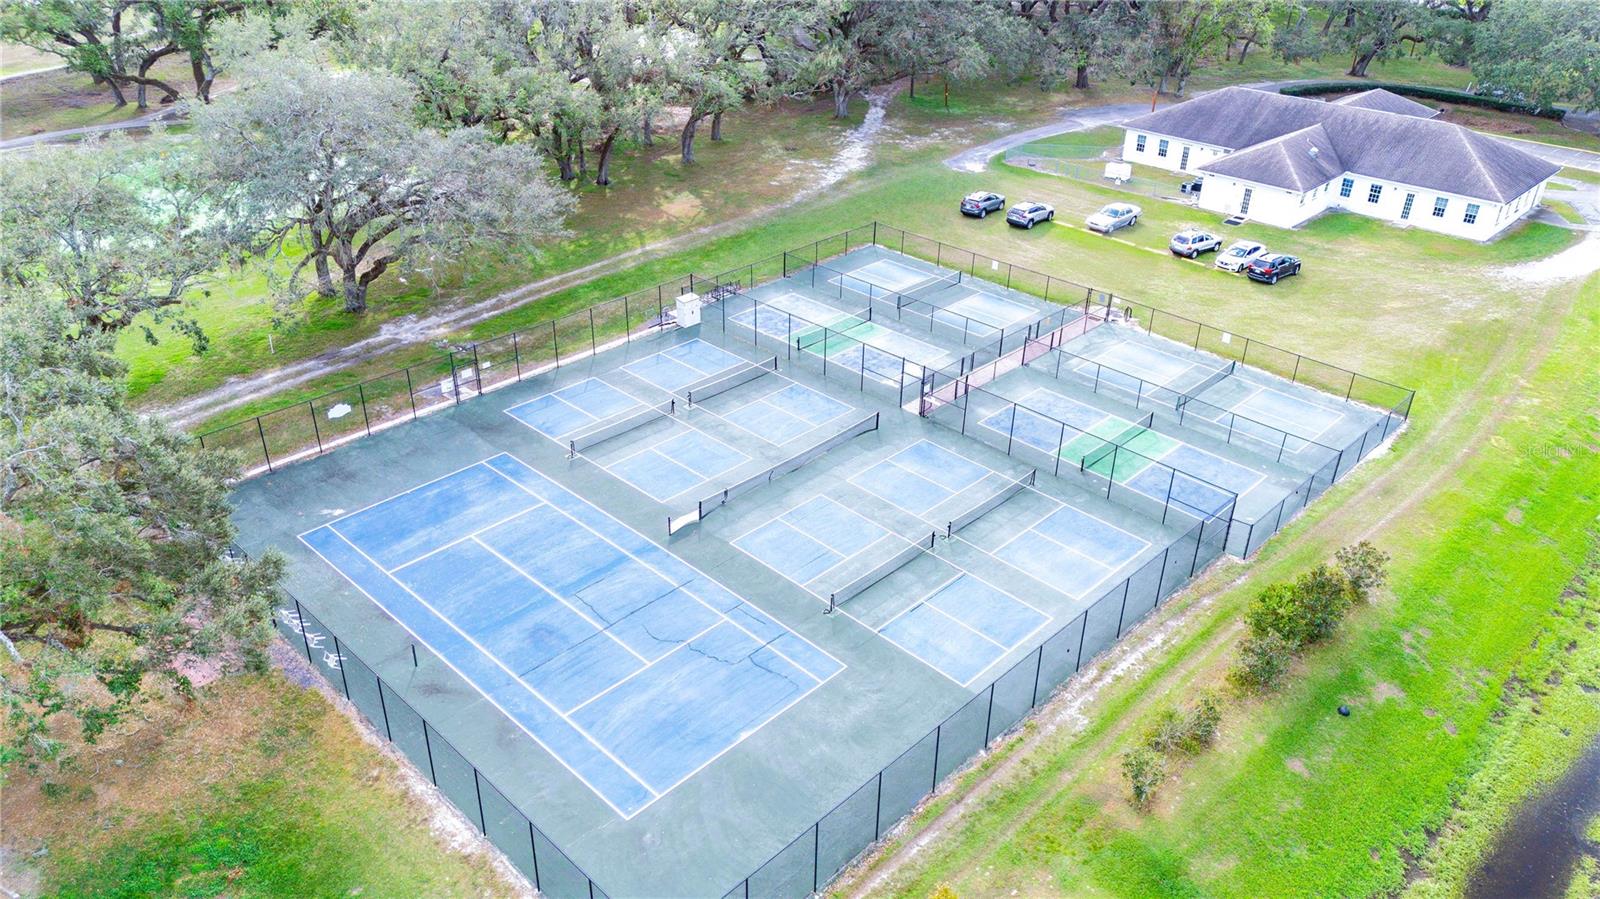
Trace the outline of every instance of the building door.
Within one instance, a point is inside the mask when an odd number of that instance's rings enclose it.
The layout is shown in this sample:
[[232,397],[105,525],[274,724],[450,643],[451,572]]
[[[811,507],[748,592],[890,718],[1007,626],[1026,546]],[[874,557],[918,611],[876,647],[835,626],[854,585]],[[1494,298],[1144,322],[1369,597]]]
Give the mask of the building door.
[[1180,171],[1186,171],[1190,155],[1190,147],[1186,144],[1182,150],[1179,167]]
[[1252,197],[1253,188],[1246,188],[1243,193],[1239,213],[1241,215],[1248,215]]
[[1403,220],[1409,219],[1415,197],[1415,193],[1407,193],[1403,205],[1400,217]]

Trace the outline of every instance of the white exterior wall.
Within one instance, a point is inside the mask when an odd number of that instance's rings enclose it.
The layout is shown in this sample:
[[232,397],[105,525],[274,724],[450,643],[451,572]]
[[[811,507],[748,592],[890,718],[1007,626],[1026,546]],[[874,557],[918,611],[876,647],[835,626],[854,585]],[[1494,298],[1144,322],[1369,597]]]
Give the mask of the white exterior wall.
[[[1193,171],[1208,161],[1227,155],[1230,151],[1224,148],[1164,136],[1148,132],[1141,132],[1125,129],[1122,159],[1126,161],[1162,168],[1171,171],[1180,171],[1184,147],[1189,147],[1190,155],[1185,171]],[[1168,152],[1165,158],[1159,155],[1160,140],[1168,140]],[[1137,143],[1140,135],[1146,137],[1146,146],[1143,152],[1138,151]]]
[[[1544,193],[1547,181],[1505,204],[1346,173],[1325,185],[1303,193],[1198,171],[1206,183],[1198,206],[1227,215],[1238,213],[1246,187],[1252,189],[1249,219],[1281,227],[1293,227],[1328,209],[1346,211],[1473,240],[1486,241],[1512,225],[1537,206]],[[1229,154],[1227,149],[1125,128],[1123,160],[1177,171],[1184,145],[1191,147],[1188,171],[1193,171],[1208,161]],[[1350,177],[1356,182],[1349,198],[1338,196],[1343,177]],[[1406,193],[1416,194],[1409,219],[1400,219]],[[1473,202],[1480,207],[1474,224],[1464,222],[1466,207]],[[1443,218],[1432,215],[1435,199],[1445,197],[1447,204]],[[1366,201],[1372,184],[1383,185],[1377,204]],[[1167,157],[1159,157],[1160,140],[1170,142]],[[1142,134],[1147,138],[1144,153],[1137,150],[1137,139]]]

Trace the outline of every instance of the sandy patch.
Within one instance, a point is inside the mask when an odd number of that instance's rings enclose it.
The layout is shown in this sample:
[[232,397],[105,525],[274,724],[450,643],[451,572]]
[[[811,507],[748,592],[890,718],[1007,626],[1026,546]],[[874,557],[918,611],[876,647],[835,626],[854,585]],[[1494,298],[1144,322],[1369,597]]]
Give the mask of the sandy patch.
[[1495,274],[1502,279],[1513,283],[1532,284],[1548,284],[1585,277],[1600,270],[1600,233],[1595,233],[1566,250],[1549,257],[1499,269]]

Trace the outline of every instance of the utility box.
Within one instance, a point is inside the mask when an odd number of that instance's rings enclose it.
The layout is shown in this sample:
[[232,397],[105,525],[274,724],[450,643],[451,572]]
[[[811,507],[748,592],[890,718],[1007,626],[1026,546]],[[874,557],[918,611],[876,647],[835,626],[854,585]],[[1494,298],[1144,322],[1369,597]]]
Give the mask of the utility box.
[[701,324],[702,308],[703,302],[699,295],[694,293],[681,294],[677,299],[674,318],[677,326],[681,328],[694,326]]

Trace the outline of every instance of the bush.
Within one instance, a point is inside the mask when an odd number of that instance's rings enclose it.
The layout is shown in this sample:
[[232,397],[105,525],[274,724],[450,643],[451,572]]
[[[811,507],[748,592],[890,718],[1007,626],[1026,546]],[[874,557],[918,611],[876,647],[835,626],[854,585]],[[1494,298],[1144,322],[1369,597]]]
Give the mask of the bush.
[[1346,577],[1354,594],[1354,601],[1366,602],[1373,592],[1381,588],[1387,581],[1387,567],[1390,557],[1367,540],[1354,545],[1343,547],[1335,555],[1335,563]]
[[1210,745],[1214,739],[1221,717],[1220,707],[1213,694],[1206,692],[1201,694],[1195,705],[1182,713],[1174,709],[1167,709],[1147,731],[1142,742],[1144,746],[1158,753],[1167,754],[1178,751],[1193,755]]
[[941,882],[929,896],[929,899],[959,899],[959,894],[949,885]]
[[1131,797],[1134,804],[1141,807],[1146,805],[1164,776],[1165,768],[1165,761],[1163,756],[1146,746],[1139,746],[1123,754],[1121,766],[1123,773],[1129,784]]
[[1250,603],[1245,615],[1251,634],[1257,638],[1271,634],[1279,635],[1295,646],[1305,642],[1301,627],[1295,585],[1287,583],[1276,583],[1263,588]]
[[1293,591],[1297,630],[1300,645],[1318,643],[1331,637],[1354,600],[1351,584],[1342,571],[1327,564],[1319,564],[1296,580]]
[[1292,663],[1295,647],[1279,633],[1269,631],[1263,635],[1252,634],[1241,643],[1239,662],[1229,675],[1231,681],[1237,686],[1250,692],[1266,692],[1276,688]]

